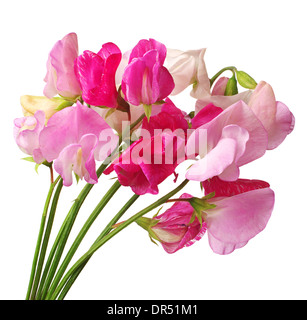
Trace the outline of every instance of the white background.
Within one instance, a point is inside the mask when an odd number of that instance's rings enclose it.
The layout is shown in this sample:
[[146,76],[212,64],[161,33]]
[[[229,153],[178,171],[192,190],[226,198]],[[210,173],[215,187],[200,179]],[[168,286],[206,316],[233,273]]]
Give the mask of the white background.
[[[96,253],[81,274],[66,299],[306,299],[307,267],[306,136],[306,87],[307,30],[305,1],[294,0],[290,1],[179,1],[90,1],[1,1],[0,35],[1,148],[0,277],[0,299],[24,299],[26,292],[41,214],[49,185],[48,169],[41,167],[36,175],[32,164],[21,160],[24,156],[15,144],[12,133],[13,119],[22,115],[18,97],[25,94],[42,95],[47,56],[54,43],[70,32],[78,33],[80,52],[87,49],[97,52],[102,44],[109,41],[116,43],[123,52],[131,48],[142,38],[154,38],[169,47],[184,50],[207,47],[206,62],[210,77],[223,67],[233,65],[253,76],[257,81],[265,80],[273,86],[277,99],[287,104],[296,117],[296,128],[279,148],[266,153],[264,157],[242,168],[240,177],[261,179],[269,182],[276,195],[276,202],[273,214],[266,229],[244,247],[227,256],[215,255],[209,247],[206,234],[201,241],[172,255],[166,254],[162,248],[151,243],[146,233],[136,225],[132,225],[110,241]],[[92,227],[79,249],[76,257],[85,252],[109,220],[132,194],[129,188],[122,187]],[[106,176],[91,192],[80,212],[70,239],[71,243],[88,215],[112,182]],[[84,184],[80,183],[77,187],[64,188],[53,228],[58,229],[72,201]],[[175,99],[177,106],[189,112],[193,109],[194,101],[187,94]],[[125,216],[132,215],[159,197],[143,196]],[[160,196],[174,188],[171,176],[160,188]],[[184,190],[197,196],[201,195],[197,183],[190,183]]]

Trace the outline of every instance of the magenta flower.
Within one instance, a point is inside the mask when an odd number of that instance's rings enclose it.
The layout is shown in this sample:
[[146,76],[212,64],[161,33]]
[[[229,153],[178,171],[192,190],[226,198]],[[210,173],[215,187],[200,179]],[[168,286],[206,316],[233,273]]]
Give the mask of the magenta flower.
[[39,110],[35,112],[34,116],[30,116],[26,117],[18,118],[14,120],[14,137],[17,144],[22,151],[27,154],[33,156],[33,158],[36,163],[40,163],[44,160],[41,154],[39,146],[39,136],[45,125],[45,115],[43,111]]
[[87,50],[83,52],[83,54],[78,57],[75,62],[75,73],[80,83],[82,90],[82,98],[87,103],[94,106],[105,106],[111,108],[117,108],[117,91],[115,83],[115,74],[118,66],[121,60],[121,50],[113,43],[105,43],[97,54]]
[[78,55],[78,41],[76,33],[70,33],[61,40],[56,43],[52,49],[49,55],[47,63],[47,73],[44,80],[46,83],[44,90],[44,95],[50,99],[58,94],[64,97],[73,99],[81,95],[81,89],[78,81],[75,75],[74,70],[74,62]]
[[148,40],[142,40],[133,48],[129,58],[129,62],[124,71],[122,81],[122,90],[126,100],[133,105],[137,106],[141,104],[146,105],[151,105],[166,98],[172,91],[174,87],[174,82],[168,70],[163,65],[166,54],[166,49],[164,45],[152,39]]
[[97,182],[97,178],[95,166],[95,160],[103,161],[117,144],[118,138],[102,118],[94,111],[78,102],[76,106],[68,107],[54,114],[49,120],[47,125],[40,135],[39,140],[40,149],[45,159],[49,162],[54,161],[54,169],[62,176],[64,185],[68,186],[72,184],[72,171],[87,182],[92,184]]
[[[159,191],[157,186],[172,174],[175,174],[175,170],[179,163],[185,160],[185,152],[186,132],[188,128],[188,124],[185,114],[172,103],[168,98],[167,101],[161,108],[161,112],[156,115],[151,117],[149,123],[147,119],[143,119],[141,134],[142,137],[131,145],[128,149],[123,152],[104,173],[108,174],[114,170],[118,177],[120,183],[125,186],[130,186],[133,192],[140,195],[146,193],[157,194]],[[164,132],[164,128],[169,130]]]
[[[197,119],[197,128],[190,136],[187,143],[187,156],[193,156],[193,152],[200,157],[187,172],[186,178],[190,180],[203,181],[218,175],[221,179],[228,181],[234,181],[238,179],[239,175],[239,167],[260,158],[266,152],[268,140],[267,132],[260,121],[249,107],[241,101],[236,103],[220,113],[220,110],[210,107],[213,111],[212,120],[208,122],[208,114],[200,114],[200,119]],[[203,116],[205,124],[199,126]]]
[[[155,239],[158,239],[166,252],[171,254],[184,247],[190,246],[194,243],[202,238],[206,231],[206,224],[201,225],[196,218],[191,224],[191,221],[194,210],[189,202],[175,202],[173,206],[160,215],[153,218],[153,222],[158,222],[151,229],[155,236]],[[190,198],[193,197],[188,194],[182,194],[179,199]]]

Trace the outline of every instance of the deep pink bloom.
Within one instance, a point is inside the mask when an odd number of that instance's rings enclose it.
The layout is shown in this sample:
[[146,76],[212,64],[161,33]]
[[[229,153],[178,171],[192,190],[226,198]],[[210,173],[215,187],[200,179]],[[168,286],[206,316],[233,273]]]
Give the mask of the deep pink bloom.
[[268,133],[268,149],[270,150],[275,148],[281,144],[287,135],[291,133],[294,127],[295,119],[293,115],[285,104],[276,101],[273,89],[267,82],[261,81],[257,86],[251,96],[248,104],[256,115],[260,120],[263,124]]
[[[175,174],[175,170],[179,163],[184,160],[184,155],[185,139],[180,137],[176,137],[169,133],[162,133],[151,137],[142,138],[135,142],[126,150],[122,153],[120,157],[113,162],[111,166],[104,171],[105,174],[108,174],[115,170],[119,181],[123,186],[130,186],[133,192],[140,195],[147,193],[156,194],[159,192],[158,185],[164,181],[168,177],[172,174]],[[179,151],[177,154],[177,147]]]
[[152,39],[148,40],[142,40],[133,48],[129,58],[129,62],[124,71],[122,81],[122,90],[126,100],[133,105],[137,106],[141,104],[147,105],[151,105],[166,98],[172,91],[174,87],[174,82],[168,70],[163,65],[166,54],[166,49],[164,45]]
[[76,33],[70,33],[61,40],[56,43],[50,53],[48,58],[47,65],[47,73],[44,79],[46,83],[44,90],[44,95],[50,99],[58,94],[64,97],[70,98],[74,98],[81,95],[81,89],[78,81],[75,75],[74,70],[74,62],[78,55],[78,41]]
[[75,73],[80,83],[82,90],[82,98],[87,103],[94,106],[105,106],[111,108],[117,108],[117,91],[115,83],[115,74],[121,59],[121,51],[114,43],[105,43],[97,54],[87,50],[83,52],[83,54],[78,57],[75,62]]
[[255,115],[249,106],[243,102],[239,101],[219,114],[210,121],[198,127],[190,136],[187,143],[187,155],[192,157],[194,153],[200,155],[200,159],[187,171],[186,177],[191,180],[202,181],[206,180],[215,176],[220,176],[221,179],[228,181],[234,181],[238,179],[239,175],[239,167],[261,157],[266,152],[268,140],[267,132],[260,121]]
[[[164,249],[168,253],[174,253],[183,247],[187,247],[191,245],[202,238],[206,231],[206,225],[201,226],[197,218],[191,223],[190,223],[194,210],[192,206],[187,202],[175,202],[174,205],[163,213],[153,218],[153,220],[158,220],[159,222],[151,229],[161,243]],[[192,196],[188,194],[182,194],[179,199],[187,198],[191,198]]]
[[97,183],[97,177],[95,167],[95,159],[103,161],[117,144],[118,138],[102,118],[93,110],[84,106],[77,102],[77,106],[68,107],[54,114],[49,120],[47,125],[41,133],[39,139],[39,143],[40,149],[45,159],[50,162],[54,160],[54,169],[62,176],[64,185],[68,186],[72,184],[72,170],[82,179],[83,178],[89,183]]
[[14,120],[14,137],[17,144],[22,151],[27,154],[33,156],[34,162],[41,163],[44,159],[42,158],[39,146],[39,136],[45,125],[45,113],[40,110],[35,112],[34,116],[30,116],[26,117],[18,118]]
[[151,116],[149,122],[147,118],[144,118],[142,124],[142,128],[149,132],[151,136],[155,135],[155,130],[163,130],[167,129],[173,132],[178,129],[181,129],[184,133],[189,128],[187,115],[183,111],[176,107],[172,101],[166,97],[165,102],[162,106],[161,111],[155,115]]

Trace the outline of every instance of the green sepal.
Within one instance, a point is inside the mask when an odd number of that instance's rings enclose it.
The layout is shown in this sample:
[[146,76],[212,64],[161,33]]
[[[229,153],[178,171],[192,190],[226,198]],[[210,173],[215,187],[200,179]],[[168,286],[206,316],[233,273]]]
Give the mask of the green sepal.
[[112,108],[110,108],[107,113],[106,112],[105,119],[106,119],[116,111],[118,109]]
[[156,102],[155,101],[154,105],[162,105],[166,103],[164,100],[161,100]]
[[233,75],[228,81],[226,87],[224,95],[227,96],[231,96],[237,94],[238,94],[237,81],[235,75]]
[[20,160],[23,160],[31,162],[35,162],[32,156],[28,156],[30,157],[25,157]]
[[154,232],[153,233],[152,227],[154,227],[159,221],[160,220],[144,217],[142,217],[138,219],[137,218],[136,223],[145,230],[147,231],[151,241],[156,244],[157,244],[154,240],[161,242],[160,241],[160,240]]
[[217,206],[206,201],[214,196],[214,192],[213,192],[201,198],[198,198],[194,197],[189,199],[188,200],[190,204],[194,209],[194,211],[190,221],[190,224],[193,223],[196,217],[199,221],[199,222],[202,226],[203,220],[203,218],[202,217],[204,212],[210,209],[212,209],[216,207]]
[[[65,108],[73,105],[74,103],[74,101],[72,101],[64,100],[62,103],[57,106],[55,110],[58,111],[59,111]],[[60,98],[55,98],[61,100],[63,99]]]
[[237,79],[239,84],[243,87],[249,89],[255,89],[257,85],[257,82],[249,75],[246,72],[242,71],[236,71]]
[[143,106],[145,114],[147,118],[148,122],[149,122],[151,116],[152,110],[152,105],[148,105],[144,104]]
[[78,184],[80,180],[79,174],[78,176],[75,172],[74,174],[76,179],[76,183]]

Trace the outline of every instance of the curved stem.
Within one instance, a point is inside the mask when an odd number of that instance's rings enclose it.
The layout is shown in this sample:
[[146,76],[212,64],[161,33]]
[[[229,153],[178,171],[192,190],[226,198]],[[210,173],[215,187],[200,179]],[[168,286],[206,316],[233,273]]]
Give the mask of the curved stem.
[[117,191],[121,185],[118,181],[116,181],[101,200],[87,220],[77,236],[62,263],[49,289],[47,294],[46,299],[51,295],[59,282],[74,254],[79,246],[82,240],[91,226],[105,206]]
[[115,229],[109,233],[93,245],[69,270],[62,279],[62,280],[50,298],[50,300],[54,300],[58,295],[66,283],[70,278],[78,269],[85,262],[103,245],[118,233],[147,213],[151,211],[159,206],[163,204],[171,197],[181,190],[181,189],[190,181],[186,179],[176,188],[161,198],[144,209],[140,211],[121,224]]
[[231,66],[227,67],[226,67],[222,69],[213,76],[210,80],[210,87],[212,87],[212,86],[215,81],[220,75],[226,71],[228,71],[228,70],[233,72],[234,75],[237,69],[235,68],[237,67]]
[[[123,215],[139,197],[139,195],[135,194],[134,194],[120,210],[111,220],[99,236],[94,243],[94,244],[98,242],[112,230],[112,227]],[[87,263],[89,261],[91,256],[90,256],[69,279],[65,285],[65,286],[59,296],[58,300],[63,300],[71,287]]]
[[50,202],[53,192],[55,186],[59,180],[60,176],[56,179],[56,181],[52,183],[51,182],[49,189],[45,203],[42,216],[41,221],[38,237],[35,250],[30,277],[26,299],[27,300],[29,299],[31,294],[36,268],[37,263],[43,235],[45,224],[47,214]]

